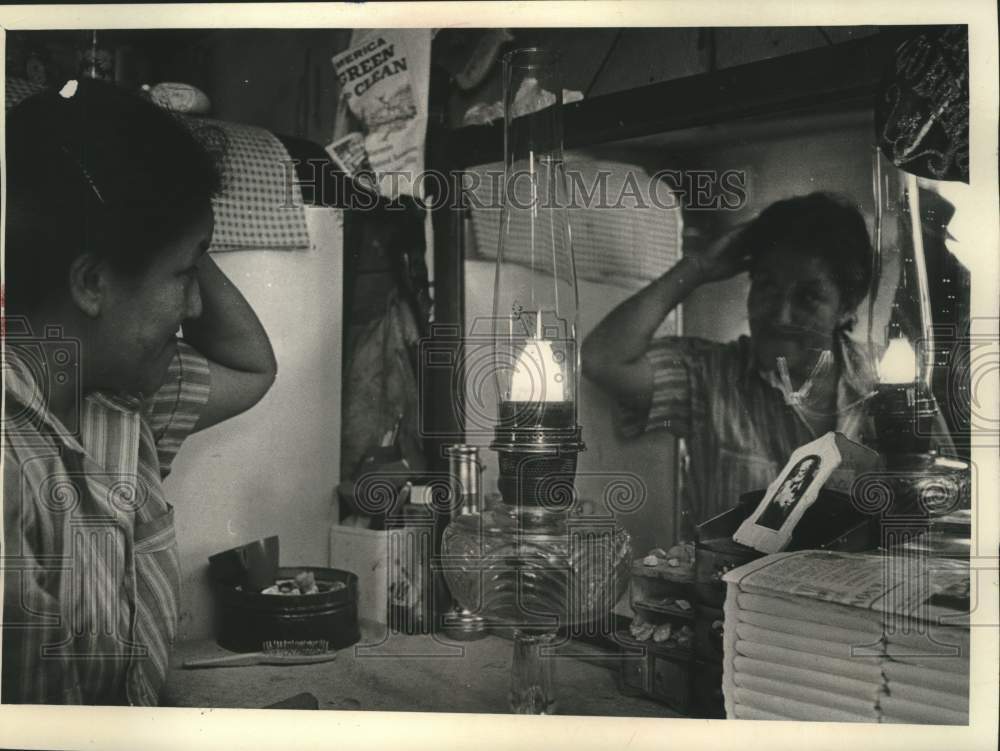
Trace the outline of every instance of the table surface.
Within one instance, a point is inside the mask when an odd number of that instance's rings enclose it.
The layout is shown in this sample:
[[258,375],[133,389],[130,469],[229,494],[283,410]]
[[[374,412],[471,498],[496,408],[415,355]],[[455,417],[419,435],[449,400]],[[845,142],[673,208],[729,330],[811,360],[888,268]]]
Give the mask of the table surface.
[[[317,697],[320,709],[443,712],[506,713],[512,641],[492,634],[475,641],[452,641],[443,636],[390,634],[384,626],[364,625],[359,643],[339,651],[335,661],[310,665],[182,669],[184,660],[231,654],[210,640],[182,642],[176,646],[163,700],[165,706],[231,708],[261,708],[305,691]],[[649,698],[624,695],[619,689],[618,670],[621,659],[577,642],[568,642],[557,650],[553,681],[559,715],[678,717],[676,713]]]

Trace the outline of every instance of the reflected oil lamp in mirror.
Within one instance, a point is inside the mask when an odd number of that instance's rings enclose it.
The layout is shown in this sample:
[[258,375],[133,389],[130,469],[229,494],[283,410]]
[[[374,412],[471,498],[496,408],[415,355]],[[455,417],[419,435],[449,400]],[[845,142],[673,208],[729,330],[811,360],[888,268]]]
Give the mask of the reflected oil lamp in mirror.
[[889,467],[918,466],[933,462],[932,435],[938,410],[931,389],[934,345],[927,272],[925,263],[917,178],[897,168],[877,150],[873,162],[876,206],[875,247],[875,298],[891,299],[887,323],[880,339],[869,329],[871,351],[881,352],[877,369],[878,381],[870,407],[874,421],[878,446]]
[[[881,320],[889,320],[876,337],[872,324],[875,314],[869,318],[869,342],[872,351],[878,353],[877,382],[868,408],[874,422],[877,446],[885,460],[898,511],[929,518],[933,535],[918,535],[920,541],[906,545],[941,554],[967,550],[971,479],[969,464],[940,450],[952,443],[932,390],[935,361],[935,349],[917,177],[898,169],[877,150],[873,164],[876,207],[875,239],[874,309],[885,311]],[[948,520],[958,518],[960,530],[935,537],[936,527]],[[935,549],[927,540],[937,540]],[[888,310],[881,303],[888,300]]]

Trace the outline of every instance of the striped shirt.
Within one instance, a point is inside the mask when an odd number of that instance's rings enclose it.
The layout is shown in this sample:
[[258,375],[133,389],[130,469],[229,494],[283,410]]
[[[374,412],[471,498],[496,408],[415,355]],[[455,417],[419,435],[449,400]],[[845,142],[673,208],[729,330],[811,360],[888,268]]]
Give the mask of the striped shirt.
[[[718,343],[696,338],[674,337],[654,339],[646,353],[653,372],[653,392],[648,412],[624,405],[620,407],[620,429],[629,438],[649,430],[665,429],[684,440],[682,515],[684,524],[698,524],[735,505],[742,493],[766,488],[798,447],[818,437],[795,406],[788,405],[774,378],[760,373],[755,366],[748,336],[729,343]],[[874,367],[859,346],[843,335],[835,356],[840,366],[837,400],[836,430],[861,443],[871,443],[874,435],[865,404],[875,384]]]
[[161,481],[185,437],[192,431],[210,392],[207,360],[181,341],[161,389],[147,400],[95,392],[84,399],[70,428],[48,411],[34,373],[45,373],[36,352],[9,345],[5,351],[4,383],[6,399],[3,439],[4,481],[4,552],[3,669],[0,701],[7,703],[155,705],[166,674],[168,657],[178,624],[180,572],[171,505],[165,500]]

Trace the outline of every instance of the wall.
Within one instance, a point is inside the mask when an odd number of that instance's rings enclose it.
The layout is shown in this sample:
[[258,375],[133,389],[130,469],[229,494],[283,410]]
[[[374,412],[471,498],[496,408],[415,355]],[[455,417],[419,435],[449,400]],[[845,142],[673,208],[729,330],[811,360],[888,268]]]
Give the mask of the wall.
[[[721,140],[716,136],[708,146],[687,148],[675,159],[685,168],[746,171],[748,200],[740,210],[732,212],[711,212],[711,216],[689,217],[691,223],[700,222],[709,236],[751,219],[774,201],[819,190],[830,191],[848,196],[858,204],[871,230],[874,216],[871,173],[874,126],[869,112],[789,118],[779,123],[751,124],[729,128],[727,136]],[[747,332],[745,306],[749,283],[744,275],[735,279],[706,286],[696,291],[685,303],[685,330],[688,334],[723,341]]]
[[203,44],[212,59],[208,85],[214,106],[213,117],[260,126],[281,134],[298,136],[325,146],[331,139],[340,89],[330,60],[334,55],[346,48],[351,32],[347,29],[231,29],[215,31]]
[[306,209],[312,246],[308,251],[242,251],[215,254],[216,261],[253,306],[270,337],[280,369],[275,383],[260,403],[246,413],[191,437],[184,445],[164,486],[176,510],[183,579],[180,639],[206,638],[212,634],[214,605],[207,576],[208,555],[275,533],[280,536],[282,565],[328,565],[328,528],[336,518],[334,487],[339,480],[341,353],[342,240],[339,213],[329,209]]

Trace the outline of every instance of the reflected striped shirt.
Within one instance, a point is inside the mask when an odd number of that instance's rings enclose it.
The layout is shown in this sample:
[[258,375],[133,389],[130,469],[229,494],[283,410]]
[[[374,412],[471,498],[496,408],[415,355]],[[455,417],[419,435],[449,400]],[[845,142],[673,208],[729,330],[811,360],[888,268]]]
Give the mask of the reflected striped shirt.
[[145,401],[97,392],[84,399],[70,428],[45,409],[44,394],[35,379],[40,361],[28,350],[9,345],[5,351],[4,387],[7,399],[3,434],[5,551],[2,563],[4,579],[2,703],[156,705],[166,674],[169,651],[178,627],[180,574],[172,507],[166,502],[161,482],[185,437],[192,431],[211,389],[207,360],[181,341],[160,391]]
[[[818,437],[796,408],[788,404],[775,382],[760,373],[755,366],[748,336],[732,342],[720,343],[692,337],[666,337],[653,340],[646,354],[653,372],[653,392],[648,412],[623,404],[619,406],[620,429],[629,438],[650,430],[667,430],[685,441],[686,449],[683,470],[682,516],[687,524],[698,524],[735,505],[743,493],[768,487],[796,448]],[[875,382],[873,359],[865,356],[862,348],[847,337],[841,336],[836,354],[842,375],[838,384],[836,430],[861,443],[871,443],[874,435],[865,404]]]

